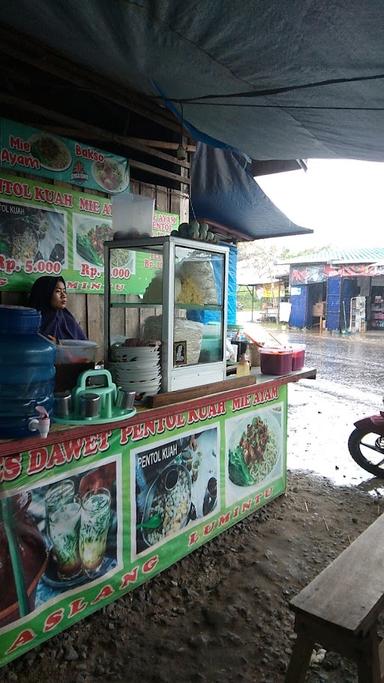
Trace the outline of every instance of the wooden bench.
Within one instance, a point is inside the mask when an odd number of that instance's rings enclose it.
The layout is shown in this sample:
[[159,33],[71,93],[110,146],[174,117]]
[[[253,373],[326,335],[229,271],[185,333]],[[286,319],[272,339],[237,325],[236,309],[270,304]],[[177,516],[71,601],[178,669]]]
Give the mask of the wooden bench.
[[295,614],[295,629],[297,636],[285,678],[285,683],[304,683],[313,648],[316,642],[322,645],[325,649],[335,651],[346,657],[354,660],[357,665],[359,683],[383,683],[380,661],[380,640],[377,634],[377,617],[384,608],[384,514],[371,525],[344,551],[289,603]]

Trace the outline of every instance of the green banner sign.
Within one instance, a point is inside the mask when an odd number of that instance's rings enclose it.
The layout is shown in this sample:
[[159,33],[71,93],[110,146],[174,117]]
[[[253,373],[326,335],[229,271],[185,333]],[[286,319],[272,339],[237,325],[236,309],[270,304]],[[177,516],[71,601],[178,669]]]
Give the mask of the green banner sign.
[[229,400],[217,395],[209,400],[194,401],[192,409],[182,410],[176,405],[166,413],[155,411],[135,418],[112,431],[96,431],[91,435],[72,438],[67,429],[62,441],[0,458],[0,530],[3,539],[0,549],[2,588],[0,595],[0,664],[6,663],[149,579],[283,492],[286,484],[286,386],[255,386]]
[[[62,275],[67,283],[68,291],[83,293],[102,293],[104,289],[103,242],[112,239],[112,207],[110,199],[22,178],[3,175],[0,178],[0,291],[22,291],[29,290],[33,281],[42,274]],[[122,294],[143,293],[135,291],[135,281],[141,282],[144,290],[156,268],[156,262],[127,250],[118,250],[112,260],[111,275],[114,290]],[[179,220],[177,215],[155,211],[154,229],[160,230],[177,227]],[[133,279],[133,275],[141,276]]]
[[2,168],[69,183],[91,189],[96,189],[111,194],[123,192],[129,187],[129,168],[127,159],[98,149],[92,146],[78,142],[1,118],[0,123],[0,137],[1,149],[0,164]]

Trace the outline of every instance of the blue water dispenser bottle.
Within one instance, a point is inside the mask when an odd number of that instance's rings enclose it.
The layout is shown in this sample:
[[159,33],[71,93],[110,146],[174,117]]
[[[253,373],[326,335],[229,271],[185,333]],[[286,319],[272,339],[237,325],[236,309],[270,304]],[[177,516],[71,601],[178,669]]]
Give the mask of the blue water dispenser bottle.
[[0,439],[25,437],[40,433],[36,430],[37,418],[43,414],[50,416],[53,409],[56,349],[54,344],[38,333],[41,318],[41,314],[34,309],[25,307],[0,305]]

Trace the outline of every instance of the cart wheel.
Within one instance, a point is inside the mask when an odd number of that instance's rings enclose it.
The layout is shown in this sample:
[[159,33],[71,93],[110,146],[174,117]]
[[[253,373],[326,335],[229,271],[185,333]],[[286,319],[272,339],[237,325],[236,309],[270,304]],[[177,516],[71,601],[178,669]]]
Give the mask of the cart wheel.
[[363,430],[355,429],[351,434],[348,441],[348,448],[351,455],[357,464],[370,473],[379,478],[384,478],[384,436],[380,436],[367,430]]

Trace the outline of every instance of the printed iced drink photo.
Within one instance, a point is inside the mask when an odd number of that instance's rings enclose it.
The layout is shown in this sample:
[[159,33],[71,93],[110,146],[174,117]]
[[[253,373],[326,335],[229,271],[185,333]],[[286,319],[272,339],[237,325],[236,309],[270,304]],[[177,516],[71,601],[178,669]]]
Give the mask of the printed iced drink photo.
[[45,495],[45,501],[47,516],[48,518],[50,513],[55,511],[67,503],[73,501],[75,493],[74,490],[74,483],[72,479],[67,479],[59,483],[50,487]]
[[49,518],[49,531],[57,564],[57,572],[59,577],[64,578],[69,578],[74,576],[80,572],[81,566],[78,543],[79,535],[80,509],[80,503],[75,499],[55,511],[51,511]]
[[81,504],[81,518],[79,540],[79,548],[82,567],[87,574],[91,576],[99,570],[102,564],[106,550],[107,538],[110,523],[111,513],[111,497],[110,493],[107,489],[101,488],[100,489],[89,491],[83,498]]
[[50,488],[45,495],[45,502],[48,525],[48,534],[52,544],[53,553],[56,560],[58,576],[62,578],[69,578],[79,573],[81,566],[78,548],[78,544],[80,513],[80,503],[75,497],[73,480],[68,479]]

